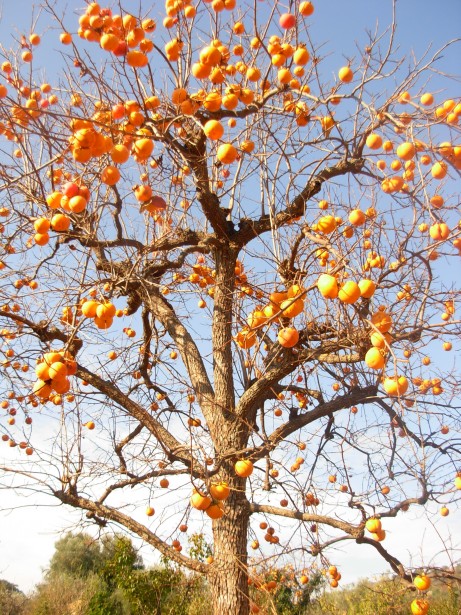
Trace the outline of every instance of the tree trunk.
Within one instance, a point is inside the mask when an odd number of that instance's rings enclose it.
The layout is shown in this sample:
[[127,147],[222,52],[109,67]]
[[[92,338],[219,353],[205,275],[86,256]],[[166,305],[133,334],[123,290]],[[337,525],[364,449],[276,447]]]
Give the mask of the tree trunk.
[[214,554],[213,569],[209,577],[213,601],[213,615],[248,615],[250,607],[248,593],[247,554],[247,539],[249,516],[249,508],[245,493],[244,480],[239,480],[238,488],[232,490],[225,507],[226,513],[222,518],[213,522]]

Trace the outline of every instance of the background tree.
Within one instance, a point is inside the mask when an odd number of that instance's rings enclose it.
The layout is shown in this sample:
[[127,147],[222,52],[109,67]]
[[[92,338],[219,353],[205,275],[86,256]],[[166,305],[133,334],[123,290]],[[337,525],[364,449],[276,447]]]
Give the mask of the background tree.
[[106,558],[97,541],[89,535],[83,534],[78,534],[74,535],[70,533],[57,541],[55,545],[55,551],[50,562],[49,568],[47,572],[47,576],[52,577],[63,574],[75,577],[85,577],[100,570]]
[[26,597],[22,591],[15,585],[1,578],[0,583],[0,612],[4,615],[22,615],[25,611]]
[[[386,33],[376,33],[332,78],[322,72],[321,46],[311,29],[312,2],[293,2],[287,10],[278,5],[215,0],[207,2],[168,1],[159,19],[140,2],[139,12],[90,2],[78,19],[65,24],[46,2],[44,15],[58,25],[64,50],[60,74],[44,80],[38,66],[40,36],[34,31],[21,39],[17,51],[4,51],[0,92],[0,130],[3,134],[1,296],[3,438],[11,450],[3,470],[16,489],[41,488],[103,528],[108,522],[121,525],[173,561],[207,577],[216,613],[258,613],[257,596],[249,603],[248,544],[274,560],[294,554],[300,578],[323,569],[335,588],[341,575],[329,558],[335,544],[353,540],[376,550],[409,585],[414,573],[384,547],[386,518],[432,501],[443,507],[459,498],[459,380],[453,362],[439,358],[460,340],[460,322],[454,309],[459,296],[455,265],[460,249],[459,202],[453,194],[461,165],[461,149],[456,143],[461,102],[431,94],[427,79],[436,73],[441,51],[405,66],[394,53],[394,22]],[[189,521],[212,519],[213,558],[203,562],[181,554],[180,532],[186,532]],[[421,581],[413,612],[426,613],[428,581]],[[36,424],[46,429],[47,439],[36,438]]]
[[105,535],[99,541],[86,534],[68,534],[56,543],[55,550],[44,578],[28,601],[26,612],[32,615],[61,615],[65,613],[88,615],[104,614],[141,615],[164,614],[187,615],[193,612],[200,613],[199,609],[191,610],[191,600],[197,605],[204,601],[206,592],[201,581],[193,576],[186,577],[183,572],[166,561],[160,566],[146,569],[129,538],[119,535]]

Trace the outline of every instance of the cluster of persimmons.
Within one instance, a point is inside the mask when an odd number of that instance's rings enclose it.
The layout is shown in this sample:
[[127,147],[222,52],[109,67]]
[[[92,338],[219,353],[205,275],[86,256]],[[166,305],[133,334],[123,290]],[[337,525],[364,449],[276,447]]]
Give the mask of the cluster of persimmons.
[[[335,89],[323,98],[314,95],[306,79],[313,60],[308,44],[291,35],[299,20],[307,20],[315,12],[312,2],[300,2],[295,12],[280,14],[277,34],[249,35],[244,17],[232,19],[228,44],[215,35],[196,49],[191,49],[188,79],[177,79],[171,93],[151,93],[126,100],[89,102],[83,92],[70,94],[66,122],[67,133],[48,173],[49,185],[39,207],[40,215],[27,217],[24,223],[28,233],[25,250],[49,250],[50,232],[62,239],[79,237],[79,222],[93,211],[97,197],[94,185],[117,195],[126,190],[125,170],[138,169],[140,180],[127,191],[148,224],[164,223],[174,226],[173,207],[164,193],[160,194],[148,173],[160,167],[153,150],[168,137],[182,141],[185,152],[192,121],[199,131],[213,164],[213,190],[223,189],[243,160],[259,159],[258,144],[249,133],[237,132],[238,120],[271,104],[299,130],[309,125],[315,139],[326,140],[338,126],[339,109],[356,78],[353,65],[339,67]],[[415,399],[405,397],[412,384],[416,394],[443,394],[441,378],[411,378],[397,370],[393,348],[395,318],[390,307],[375,301],[383,271],[397,271],[406,264],[404,258],[391,263],[374,242],[373,226],[380,213],[375,207],[354,206],[339,215],[332,204],[322,198],[301,231],[313,241],[317,274],[312,286],[300,281],[287,284],[286,290],[267,293],[250,282],[241,261],[237,261],[234,280],[240,297],[260,302],[240,321],[233,340],[250,358],[271,333],[281,348],[296,353],[303,340],[303,330],[296,318],[305,315],[308,298],[312,292],[327,312],[333,305],[354,319],[358,306],[370,303],[370,314],[366,321],[366,348],[360,347],[362,366],[378,373],[384,393],[411,408]],[[416,227],[426,243],[427,262],[436,261],[442,249],[461,255],[460,224],[451,225],[440,185],[451,169],[461,171],[461,147],[446,141],[436,144],[412,137],[413,113],[379,113],[361,145],[384,198],[408,197],[417,182],[422,182],[427,193],[427,219]],[[89,2],[78,24],[77,37],[97,46],[136,81],[157,57],[180,75],[184,41],[172,34],[163,46],[154,38],[157,22],[149,16],[143,19]],[[22,41],[19,67],[7,59],[1,64],[0,103],[0,134],[15,147],[11,159],[21,162],[27,148],[25,136],[58,110],[59,96],[50,83],[34,84],[20,77],[21,67],[31,65],[40,36],[34,33]],[[50,402],[58,405],[73,400],[71,377],[77,373],[77,361],[67,349],[46,351],[36,362],[34,386],[26,397],[33,407]],[[112,326],[115,318],[128,314],[114,305],[107,286],[99,295],[97,290],[62,308],[61,323],[72,330],[91,318],[96,328],[104,331]],[[216,275],[201,253],[195,263],[174,271],[171,283],[160,288],[163,295],[182,292],[185,286],[199,296],[198,308],[208,307],[201,294],[214,298]],[[459,126],[461,102],[449,98],[437,105],[432,94],[427,92],[415,99],[405,90],[394,103],[408,107],[428,122],[449,130]],[[223,517],[230,487],[222,480],[194,490],[189,504],[214,520]],[[167,0],[162,27],[167,38],[179,23],[193,23],[198,10],[191,0]],[[350,253],[352,242],[359,242],[364,254],[362,265],[353,274],[338,262],[336,246],[345,241],[343,253]],[[373,540],[380,542],[387,536],[378,517],[369,517],[365,526]],[[204,0],[215,14],[236,9],[236,0]],[[186,161],[169,180],[172,187],[182,186],[193,171]],[[16,339],[26,321],[18,316],[15,329],[0,329],[0,337],[8,345]],[[253,463],[242,457],[234,465],[236,475],[245,479],[253,473]],[[4,354],[3,367],[26,372],[10,347]],[[455,311],[454,300],[446,297],[441,321],[451,324]],[[423,598],[416,598],[411,605],[413,615],[426,615],[429,603]],[[432,581],[423,574],[414,577],[416,589],[427,592]],[[36,279],[16,280],[14,289],[38,289]],[[8,244],[0,268],[4,270],[15,257],[15,248]],[[262,522],[266,543],[278,544],[274,529]],[[8,414],[9,426],[15,423],[12,398],[0,402]],[[411,301],[411,287],[405,284],[397,294],[396,301]],[[59,39],[66,48],[76,45],[74,35],[64,30]],[[335,565],[326,570],[333,588],[342,578]],[[11,210],[2,206],[0,234],[4,233]],[[4,314],[21,313],[20,304],[2,306]],[[318,506],[319,499],[310,492],[305,497],[306,506]],[[295,393],[301,410],[309,403],[305,393]],[[191,204],[185,196],[180,202],[180,215],[185,215]],[[252,582],[267,591],[275,588],[274,582]],[[290,471],[297,472],[305,460],[299,456]],[[34,451],[28,442],[19,443],[29,456]],[[200,418],[189,418],[189,427],[201,426]],[[124,327],[127,338],[137,337],[134,329]],[[16,442],[6,434],[1,438],[14,447]],[[461,489],[461,476],[455,476],[455,489]],[[452,342],[444,341],[443,350],[450,351]],[[309,577],[304,573],[299,582],[305,586]],[[155,512],[151,505],[145,512],[150,518]],[[271,466],[270,475],[275,479],[279,472]],[[112,349],[108,359],[115,360],[118,354]],[[75,68],[83,68],[80,59],[74,60]],[[404,350],[403,356],[408,360],[412,351]],[[86,427],[94,429],[95,423],[88,420]],[[259,540],[254,540],[251,547],[259,548]],[[181,550],[179,540],[172,547]]]

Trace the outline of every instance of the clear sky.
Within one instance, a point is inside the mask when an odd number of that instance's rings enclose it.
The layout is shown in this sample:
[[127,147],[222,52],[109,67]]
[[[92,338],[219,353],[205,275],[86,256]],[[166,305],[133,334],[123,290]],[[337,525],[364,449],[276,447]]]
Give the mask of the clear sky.
[[[26,500],[20,499],[10,490],[0,490],[0,577],[16,584],[24,591],[29,591],[39,581],[53,551],[53,545],[62,531],[71,530],[81,514],[56,505],[38,494],[31,494]],[[316,12],[311,19],[316,41],[326,41],[324,70],[330,70],[332,75],[347,60],[359,55],[367,41],[366,30],[374,31],[377,26],[382,33],[390,22],[392,13],[390,0],[313,0]],[[449,517],[442,519],[436,509],[429,510],[429,525],[425,519],[425,510],[416,507],[396,520],[386,522],[387,537],[386,546],[405,562],[448,563],[443,557],[444,541],[457,541],[456,546],[460,554],[459,532],[461,514],[453,508]],[[397,5],[397,39],[401,49],[401,55],[409,58],[412,51],[420,57],[430,45],[435,50],[450,40],[461,36],[461,0],[447,0],[442,3],[425,0],[398,0]],[[13,45],[11,36],[29,35],[33,16],[39,15],[31,0],[4,0],[1,10],[0,41],[6,49]],[[387,566],[367,547],[353,547],[345,543],[344,552],[334,559],[344,571],[344,584],[370,574],[388,570]],[[55,63],[53,50],[59,48],[58,31],[52,30],[47,33],[46,19],[41,18],[35,30],[44,36],[44,43],[38,53],[42,54],[48,75],[52,75]],[[445,54],[439,69],[449,74],[459,74],[460,45]],[[66,22],[75,26],[76,20],[71,14],[84,4],[83,0],[57,0],[56,6],[66,13]],[[460,77],[452,81],[452,91],[447,91],[444,97],[461,96]],[[144,547],[142,554],[146,563],[154,561],[154,556]],[[139,2],[130,0],[125,3],[129,7],[138,6]],[[436,560],[430,560],[437,554],[443,554]]]

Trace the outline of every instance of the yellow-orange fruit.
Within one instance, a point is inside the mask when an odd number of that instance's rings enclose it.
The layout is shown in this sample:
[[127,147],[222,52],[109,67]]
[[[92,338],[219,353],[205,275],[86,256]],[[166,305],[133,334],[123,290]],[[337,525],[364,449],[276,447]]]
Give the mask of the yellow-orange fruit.
[[346,66],[341,68],[338,72],[338,77],[342,82],[347,83],[351,82],[353,78],[353,72],[349,66]]
[[203,511],[207,509],[211,505],[212,501],[209,497],[198,492],[195,492],[191,497],[190,503],[193,508]]
[[382,530],[382,525],[380,519],[373,517],[374,518],[369,518],[366,522],[365,526],[367,530],[371,533],[376,533]]
[[365,357],[365,361],[366,365],[372,369],[379,369],[383,368],[385,364],[385,360],[383,355],[379,348],[373,347],[367,351]]
[[361,294],[359,286],[355,281],[349,280],[343,284],[339,290],[338,294],[338,298],[344,303],[348,304],[352,304],[356,302],[360,298]]
[[297,344],[299,340],[299,332],[295,328],[291,327],[286,327],[279,330],[277,337],[278,341],[280,345],[286,348],[291,348]]
[[386,377],[383,382],[383,387],[386,393],[391,397],[395,397],[399,396],[404,395],[408,388],[409,384],[407,378],[403,376],[395,376],[393,377]]
[[374,331],[370,336],[370,341],[373,347],[383,349],[390,345],[391,337],[389,333],[382,333],[378,331]]
[[243,477],[248,477],[252,474],[253,470],[253,465],[251,461],[245,459],[241,459],[236,462],[234,466],[235,471],[238,476]]
[[427,600],[418,598],[412,601],[410,606],[412,615],[425,615],[428,613],[429,607],[429,603]]
[[51,227],[54,231],[59,232],[63,232],[68,230],[70,226],[71,220],[67,215],[63,214],[55,214],[51,220]]
[[300,298],[296,299],[287,299],[280,304],[280,308],[282,312],[282,316],[289,318],[293,318],[300,314],[304,309],[304,301]]
[[371,298],[375,292],[376,288],[376,283],[373,281],[369,279],[361,279],[358,284],[361,294],[362,297],[367,298]]
[[413,583],[418,590],[422,591],[426,591],[431,585],[431,580],[427,575],[423,574],[419,575],[418,575],[414,578]]
[[392,318],[387,312],[383,311],[379,311],[371,316],[371,322],[377,330],[382,333],[386,333],[391,329],[392,325]]
[[211,485],[210,490],[210,495],[216,500],[224,500],[228,498],[230,494],[230,488],[226,482],[216,483]]
[[381,136],[375,133],[371,133],[367,138],[366,141],[366,145],[371,149],[379,149],[382,145],[382,140]]
[[212,140],[218,140],[223,136],[224,132],[224,127],[219,121],[215,120],[208,120],[203,127],[205,135]]
[[225,143],[220,145],[217,151],[217,156],[218,160],[224,164],[231,164],[237,159],[238,153],[237,149],[233,145],[229,143]]
[[331,215],[327,215],[320,218],[316,226],[319,233],[326,234],[330,234],[336,229],[337,223],[335,217]]
[[319,291],[323,297],[333,299],[338,296],[338,288],[337,279],[333,276],[329,274],[321,274],[317,282],[317,287]]
[[218,504],[212,504],[208,507],[205,510],[205,514],[212,519],[219,519],[224,515],[224,511],[221,502],[216,503]]
[[350,224],[354,225],[355,226],[361,226],[365,223],[366,219],[366,215],[365,214],[362,210],[358,209],[355,209],[350,212],[348,217]]

